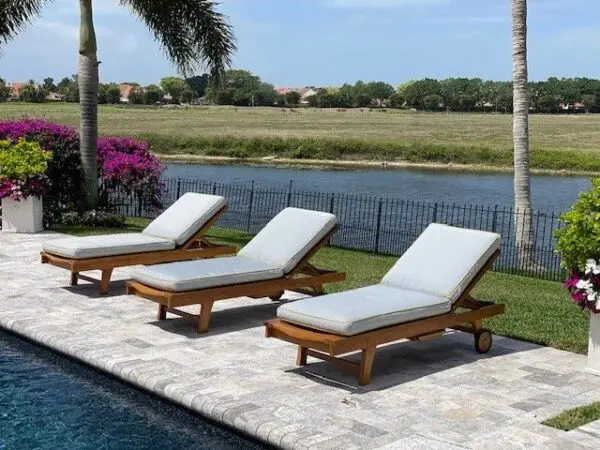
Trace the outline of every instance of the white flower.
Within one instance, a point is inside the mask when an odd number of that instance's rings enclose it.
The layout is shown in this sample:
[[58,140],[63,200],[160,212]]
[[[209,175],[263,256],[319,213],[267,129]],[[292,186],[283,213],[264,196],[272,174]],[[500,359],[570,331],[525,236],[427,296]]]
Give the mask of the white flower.
[[599,297],[596,301],[596,304],[595,305],[597,310],[600,310],[600,299]]
[[593,287],[592,283],[588,280],[581,279],[577,282],[576,287],[577,289],[584,290],[588,290],[593,288]]
[[587,294],[587,300],[591,302],[593,302],[597,301],[597,293],[592,291],[588,291]]
[[592,259],[588,259],[586,263],[585,270],[585,274],[589,274],[592,273],[596,275],[600,274],[600,265],[597,264],[596,260]]

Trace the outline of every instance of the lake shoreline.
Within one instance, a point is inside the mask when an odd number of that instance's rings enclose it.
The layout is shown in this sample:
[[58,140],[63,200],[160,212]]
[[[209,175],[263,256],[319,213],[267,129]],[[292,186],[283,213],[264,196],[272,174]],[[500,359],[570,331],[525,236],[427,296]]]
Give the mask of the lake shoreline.
[[[412,169],[449,172],[512,173],[513,167],[484,165],[480,164],[432,163],[420,163],[401,161],[348,160],[343,161],[322,159],[298,159],[271,157],[239,158],[223,156],[214,156],[187,154],[167,154],[155,153],[162,161],[174,164],[201,164],[224,165],[233,164],[250,166],[284,168],[310,169],[350,170],[387,169],[391,170]],[[581,176],[600,177],[600,172],[568,170],[564,169],[559,170],[545,169],[531,169],[531,174],[561,176]]]

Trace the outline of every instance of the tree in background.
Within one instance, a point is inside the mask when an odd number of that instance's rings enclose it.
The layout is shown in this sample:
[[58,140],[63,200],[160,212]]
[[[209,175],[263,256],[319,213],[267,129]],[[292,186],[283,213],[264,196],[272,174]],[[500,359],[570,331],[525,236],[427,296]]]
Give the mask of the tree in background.
[[229,70],[224,73],[220,85],[211,80],[205,94],[209,101],[221,105],[252,106],[272,106],[277,99],[277,95],[272,84],[265,83],[257,76],[246,70]]
[[159,86],[151,84],[146,87],[144,91],[145,91],[145,103],[150,105],[160,103],[162,102],[164,96],[164,92],[162,90]]
[[582,95],[581,100],[586,110],[586,113],[589,113],[592,108],[596,105],[596,96],[591,94],[585,94],[587,95]]
[[103,104],[120,104],[121,94],[120,86],[113,83],[107,84],[100,84],[99,86],[98,103]]
[[285,104],[290,107],[296,107],[300,104],[301,97],[300,93],[296,91],[291,91],[286,94],[285,95]]
[[200,98],[204,97],[207,88],[209,83],[210,77],[208,74],[204,74],[200,76],[195,76],[185,79],[185,81],[190,88],[196,93],[196,98]]
[[513,66],[513,106],[514,176],[516,245],[521,262],[528,265],[533,264],[534,253],[534,238],[532,226],[532,210],[530,176],[529,131],[529,109],[527,51],[527,0],[512,0],[512,28],[513,46],[512,50]]
[[4,79],[0,78],[0,102],[5,102],[9,99],[10,95],[10,89],[7,85]]
[[183,78],[175,77],[165,77],[160,80],[160,85],[164,92],[172,97],[172,103],[179,103],[181,95],[186,89],[190,89],[188,85]]
[[129,103],[131,104],[135,104],[140,105],[145,103],[146,101],[146,97],[145,90],[140,86],[135,86],[131,91],[129,95]]
[[54,92],[58,89],[54,83],[54,79],[51,77],[46,77],[48,78],[44,78],[42,86],[46,92],[51,93],[49,92]]
[[[191,73],[199,63],[205,63],[216,78],[229,65],[231,53],[235,50],[234,40],[231,28],[222,14],[216,11],[216,2],[209,0],[173,0],[167,1],[129,0],[121,0],[119,4],[129,9],[145,23],[170,59],[182,73]],[[82,193],[85,206],[91,209],[98,207],[97,139],[98,135],[98,98],[99,80],[96,35],[93,20],[92,0],[79,0],[80,20],[79,56],[79,74],[78,81],[81,110],[80,123],[81,156],[83,179]],[[42,7],[49,0],[3,0],[0,4],[0,48],[13,38],[30,20],[39,15]]]
[[38,85],[34,80],[29,80],[26,86],[21,89],[19,93],[19,101],[31,103],[40,103],[45,102],[47,94],[43,87]]
[[198,98],[196,91],[187,86],[181,93],[179,97],[179,102],[182,103],[189,104],[193,102],[194,100]]

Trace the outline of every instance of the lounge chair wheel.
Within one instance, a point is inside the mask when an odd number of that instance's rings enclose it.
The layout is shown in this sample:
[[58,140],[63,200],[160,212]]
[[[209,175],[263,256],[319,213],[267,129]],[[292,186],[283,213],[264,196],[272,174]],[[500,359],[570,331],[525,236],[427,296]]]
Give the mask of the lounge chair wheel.
[[478,331],[474,334],[475,348],[478,353],[483,354],[487,353],[491,349],[492,343],[492,335],[490,331],[485,329],[483,329]]
[[284,291],[281,291],[275,295],[269,296],[269,298],[273,301],[279,301],[282,297],[284,293]]

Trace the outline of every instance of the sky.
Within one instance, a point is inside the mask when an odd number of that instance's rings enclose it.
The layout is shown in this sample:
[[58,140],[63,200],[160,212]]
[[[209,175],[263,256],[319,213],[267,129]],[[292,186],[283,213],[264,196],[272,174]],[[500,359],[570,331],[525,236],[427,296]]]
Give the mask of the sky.
[[[505,81],[511,78],[511,0],[222,0],[219,9],[228,16],[236,35],[238,48],[233,60],[233,67],[247,69],[278,87],[333,86],[347,82],[380,80],[396,85],[408,80],[421,78],[476,77]],[[596,0],[529,0],[529,60],[530,80],[541,80],[553,76],[563,77],[583,76],[600,79],[600,2]],[[36,20],[0,52],[0,76],[10,82],[52,77],[57,80],[77,72],[78,0],[53,0]],[[157,83],[163,76],[178,75],[143,24],[117,0],[94,0],[95,18],[98,39],[101,82],[135,81],[143,84]]]

